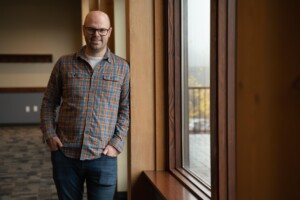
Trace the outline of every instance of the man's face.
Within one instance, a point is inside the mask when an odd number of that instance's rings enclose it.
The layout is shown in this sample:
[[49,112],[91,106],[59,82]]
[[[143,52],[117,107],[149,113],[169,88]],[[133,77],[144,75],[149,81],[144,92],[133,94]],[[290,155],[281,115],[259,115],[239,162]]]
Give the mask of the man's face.
[[109,21],[106,16],[102,15],[90,15],[86,20],[84,25],[83,27],[83,31],[87,47],[90,51],[96,52],[100,52],[102,50],[106,49],[109,38],[111,33],[111,29]]

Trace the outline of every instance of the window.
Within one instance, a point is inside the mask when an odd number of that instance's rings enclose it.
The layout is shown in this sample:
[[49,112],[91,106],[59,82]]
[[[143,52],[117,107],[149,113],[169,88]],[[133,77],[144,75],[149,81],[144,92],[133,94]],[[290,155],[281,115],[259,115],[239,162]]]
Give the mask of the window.
[[168,83],[169,105],[169,171],[200,199],[228,199],[235,199],[235,98],[235,0],[168,0],[168,14]]
[[182,9],[181,10],[181,71],[182,75],[181,86],[181,98],[182,139],[183,168],[188,171],[208,186],[211,186],[210,162],[210,0],[188,0],[190,1],[181,0]]

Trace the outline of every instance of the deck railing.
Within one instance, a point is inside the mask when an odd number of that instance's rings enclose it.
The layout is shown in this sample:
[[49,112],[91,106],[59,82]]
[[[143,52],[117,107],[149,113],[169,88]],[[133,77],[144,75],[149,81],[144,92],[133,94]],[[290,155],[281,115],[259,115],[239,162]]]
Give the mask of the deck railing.
[[189,132],[192,133],[209,133],[210,131],[210,87],[190,87],[188,88],[189,98]]

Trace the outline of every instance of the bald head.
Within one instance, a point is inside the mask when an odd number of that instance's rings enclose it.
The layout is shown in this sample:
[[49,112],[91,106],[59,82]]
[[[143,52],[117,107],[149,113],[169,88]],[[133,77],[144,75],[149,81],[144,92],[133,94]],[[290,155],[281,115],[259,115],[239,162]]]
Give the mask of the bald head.
[[84,22],[84,26],[88,26],[92,23],[95,23],[95,21],[100,21],[104,24],[108,26],[107,28],[111,27],[110,26],[110,21],[109,17],[105,12],[99,11],[90,11],[87,15]]
[[92,11],[87,14],[87,15],[85,19],[83,27],[83,31],[86,43],[86,51],[85,53],[91,56],[98,57],[102,57],[105,53],[107,48],[107,44],[111,34],[112,30],[111,23],[110,25],[110,20],[107,14],[101,11]]

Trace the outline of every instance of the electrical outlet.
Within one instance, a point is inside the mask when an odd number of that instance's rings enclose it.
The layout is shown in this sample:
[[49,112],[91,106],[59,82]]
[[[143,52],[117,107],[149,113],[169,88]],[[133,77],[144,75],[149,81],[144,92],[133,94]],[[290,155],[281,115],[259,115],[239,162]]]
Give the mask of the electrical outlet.
[[33,107],[33,112],[38,112],[38,107],[39,106],[35,105]]
[[25,106],[25,112],[28,112],[26,113],[30,112],[30,106]]

